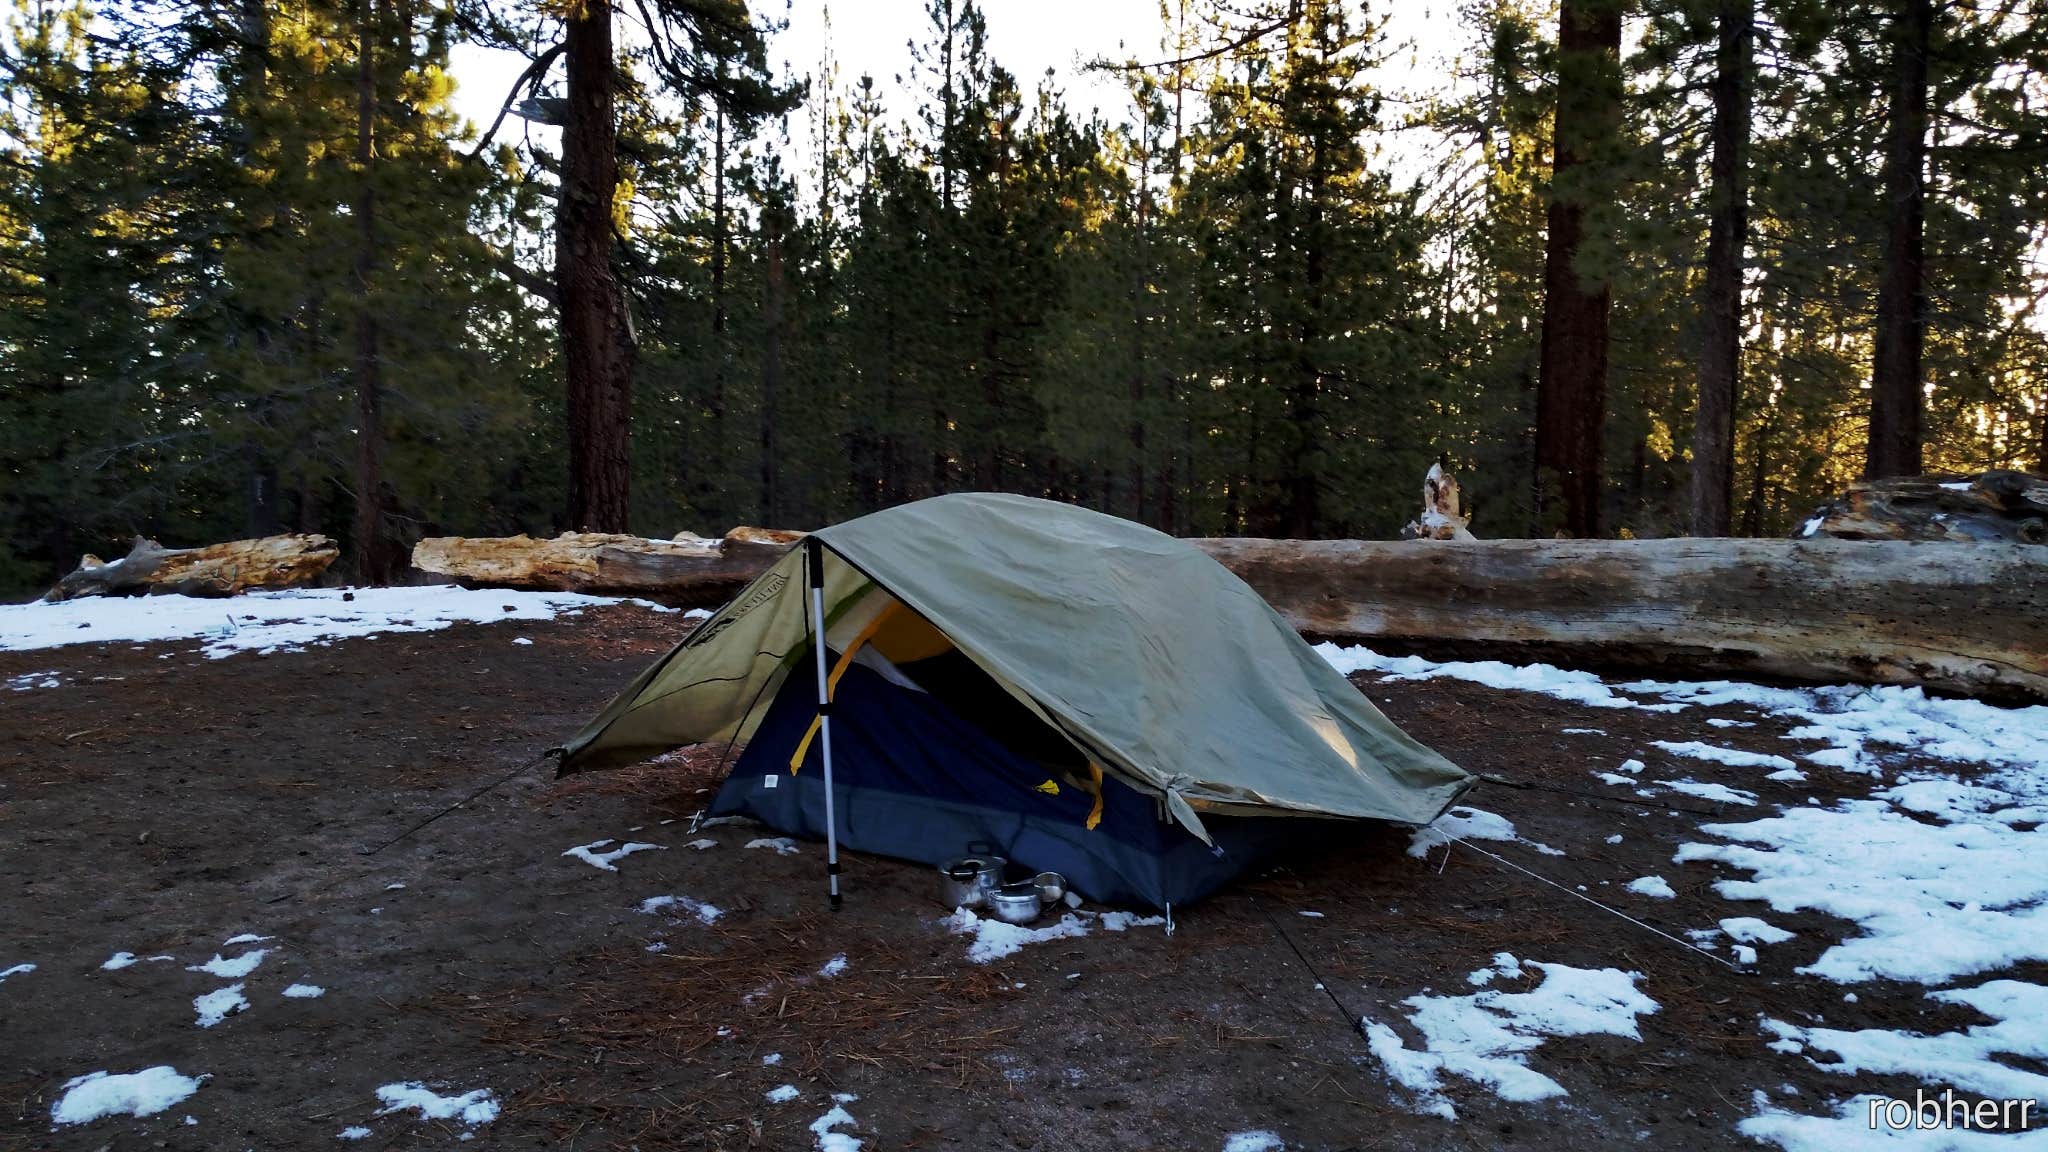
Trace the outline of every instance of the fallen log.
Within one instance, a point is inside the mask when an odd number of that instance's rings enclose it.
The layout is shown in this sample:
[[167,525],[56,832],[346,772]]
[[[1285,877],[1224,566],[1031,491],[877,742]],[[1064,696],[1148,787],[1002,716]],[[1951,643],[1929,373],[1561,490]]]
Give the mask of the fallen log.
[[440,537],[423,539],[414,547],[413,566],[423,572],[449,577],[467,585],[655,597],[683,607],[721,603],[755,577],[803,533],[740,526],[717,541],[683,532],[669,541],[606,533],[566,533],[548,540],[523,535],[501,538]]
[[1240,575],[1302,632],[1445,657],[1473,656],[1632,671],[1670,678],[1757,676],[1805,681],[1905,684],[1994,699],[2048,700],[2048,555],[2030,545],[1875,541],[1686,539],[1621,541],[1502,540],[1381,542],[1218,539],[1194,542]]
[[[1747,675],[1813,682],[1889,682],[1996,699],[2048,700],[2048,552],[2030,545],[1879,541],[1682,539],[1603,541],[1485,540],[1335,541],[1200,539],[1191,541],[1243,578],[1300,631],[1315,637],[1373,644],[1389,651],[1555,663],[1684,679]],[[565,537],[554,540],[424,540],[415,553],[416,566],[470,583],[647,596],[676,604],[720,603],[769,564],[794,533],[761,542]]]
[[210,597],[232,596],[248,590],[293,588],[316,582],[339,556],[333,540],[319,534],[293,534],[234,541],[188,549],[167,549],[155,540],[136,537],[126,557],[106,563],[93,554],[83,556],[77,569],[62,578],[43,598],[53,602],[89,596],[165,593]]

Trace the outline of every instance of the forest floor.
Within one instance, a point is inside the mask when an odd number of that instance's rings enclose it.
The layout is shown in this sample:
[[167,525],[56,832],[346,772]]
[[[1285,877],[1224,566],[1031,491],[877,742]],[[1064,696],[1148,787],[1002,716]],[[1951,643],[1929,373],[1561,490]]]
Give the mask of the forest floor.
[[[207,659],[193,640],[0,652],[0,968],[34,963],[0,978],[0,1149],[574,1148],[1101,1149],[1709,1148],[1746,1144],[1738,1124],[1776,1115],[1787,1148],[1847,1129],[1796,1129],[1857,1091],[1909,1097],[1926,1080],[1899,1074],[1842,1075],[1763,1022],[1780,1020],[1820,1051],[1816,1027],[1977,1035],[1995,1014],[1928,997],[1931,980],[1884,967],[1853,984],[1798,971],[1860,933],[1848,920],[1727,898],[1714,885],[1742,873],[1673,856],[1715,822],[1866,803],[1883,778],[1806,763],[1802,782],[1656,748],[1654,740],[1781,757],[1799,720],[1752,704],[1696,701],[1678,711],[1594,703],[1452,679],[1353,678],[1404,729],[1469,769],[1571,790],[1478,788],[1468,803],[1510,820],[1518,837],[1483,847],[1678,935],[1758,913],[1793,935],[1741,973],[1456,845],[1412,855],[1410,831],[1366,825],[1348,847],[1241,882],[1162,926],[1077,916],[1072,931],[975,964],[927,869],[860,855],[847,861],[845,911],[825,910],[821,846],[747,847],[768,833],[740,824],[690,830],[714,777],[716,754],[558,783],[539,759],[690,626],[678,616],[621,604],[548,620],[521,619]],[[53,1111],[75,1077],[162,1066],[203,1081],[157,1114],[54,1126]],[[1473,1008],[1486,985],[1529,992],[1547,984],[1557,993],[1575,968],[1590,971],[1592,1026],[1527,1024]],[[1428,1009],[1517,1031],[1475,1079],[1411,1063],[1458,1046],[1416,1022]],[[1904,748],[1886,762],[1890,776],[1953,774],[1958,763]],[[2022,949],[1991,969],[2038,992],[2048,968]],[[1673,897],[1629,891],[1630,880],[1662,876]],[[2039,815],[2000,825],[2016,836],[2037,835]],[[1595,778],[1636,760],[1638,780]],[[611,859],[601,854],[628,841],[655,846]],[[1357,1024],[1379,1024],[1377,1054]]]

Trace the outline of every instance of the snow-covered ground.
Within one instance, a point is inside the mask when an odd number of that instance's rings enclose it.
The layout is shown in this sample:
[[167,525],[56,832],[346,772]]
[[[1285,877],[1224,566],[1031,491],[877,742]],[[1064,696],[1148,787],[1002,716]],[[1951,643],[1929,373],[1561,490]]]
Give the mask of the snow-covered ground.
[[[1736,913],[1690,935],[1704,946],[1724,934],[1739,961],[1794,936],[1748,911],[1821,912],[1854,926],[1799,973],[1840,985],[1919,985],[1930,1004],[1967,1006],[1989,1021],[1946,1032],[1830,1028],[1759,1016],[1757,1044],[1843,1077],[1844,1097],[1794,1107],[1759,1090],[1740,1135],[1794,1152],[1828,1152],[1859,1147],[2030,1152],[2048,1148],[2048,1130],[2012,1136],[1977,1132],[1874,1132],[1853,1076],[1886,1074],[1912,1077],[1933,1094],[1948,1088],[1986,1098],[2035,1101],[2037,1124],[2048,1106],[2048,986],[1986,976],[2048,958],[2048,707],[2003,708],[1891,686],[1780,688],[1733,682],[1611,681],[1554,666],[1387,658],[1364,648],[1324,644],[1317,651],[1342,672],[1377,672],[1386,680],[1461,679],[1494,688],[1535,692],[1590,707],[1669,713],[1695,707],[1740,707],[1790,723],[1785,754],[1740,750],[1692,740],[1652,740],[1647,746],[1669,757],[1710,762],[1783,785],[1807,780],[1797,761],[1867,779],[1868,797],[1773,805],[1773,814],[1743,822],[1707,822],[1675,853],[1674,862],[1712,861],[1725,869],[1712,888]],[[1528,1056],[1551,1030],[1543,1012],[1527,1018],[1492,989],[1466,997],[1416,996],[1404,1001],[1425,1047],[1411,1050],[1386,1023],[1365,1022],[1389,1078],[1412,1091],[1424,1110],[1453,1114],[1439,1088],[1446,1073],[1485,1083],[1507,1099],[1541,1099],[1556,1083],[1528,1066]],[[1633,1013],[1656,1011],[1655,1001],[1619,973],[1591,974],[1548,964],[1543,992],[1564,972],[1600,997],[1584,1021],[1633,1036]],[[1640,781],[1641,762],[1629,760],[1624,774],[1593,769],[1602,782],[1646,797],[1669,791],[1736,807],[1763,805],[1760,793],[1693,779]],[[1467,816],[1456,835],[1519,841],[1510,823]],[[1651,875],[1624,886],[1638,895],[1672,898],[1669,882]],[[1474,972],[1474,983],[1520,971],[1511,965]],[[1722,717],[1717,729],[1750,728],[1758,721]]]
[[[442,629],[455,624],[545,620],[590,608],[627,602],[667,612],[650,602],[565,593],[479,590],[443,585],[403,588],[311,589],[251,593],[227,599],[179,596],[95,597],[61,602],[0,605],[0,650],[48,649],[67,645],[115,642],[203,641],[206,655],[219,658],[244,651],[272,652],[351,638]],[[8,680],[7,687],[18,690],[57,686],[56,673],[40,673]]]

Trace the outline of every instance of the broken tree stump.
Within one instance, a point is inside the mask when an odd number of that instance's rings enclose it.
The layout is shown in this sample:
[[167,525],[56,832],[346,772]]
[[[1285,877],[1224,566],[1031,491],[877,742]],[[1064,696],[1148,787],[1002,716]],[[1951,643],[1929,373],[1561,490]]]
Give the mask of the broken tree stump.
[[1423,509],[1418,519],[1404,526],[1401,533],[1402,539],[1471,540],[1475,538],[1468,528],[1470,518],[1461,513],[1460,490],[1456,478],[1439,464],[1433,464],[1426,474],[1422,490]]
[[90,596],[165,593],[209,597],[232,596],[248,590],[295,588],[316,582],[339,556],[335,542],[321,534],[291,534],[227,542],[195,548],[167,549],[156,541],[137,536],[127,556],[108,563],[91,554],[83,556],[77,569],[60,580],[43,598],[52,602]]

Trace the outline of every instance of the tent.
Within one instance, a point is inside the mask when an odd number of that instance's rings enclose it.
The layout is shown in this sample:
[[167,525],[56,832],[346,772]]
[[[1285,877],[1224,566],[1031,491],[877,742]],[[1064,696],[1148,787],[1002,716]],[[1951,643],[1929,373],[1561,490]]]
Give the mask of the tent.
[[[785,833],[828,840],[836,897],[837,846],[934,864],[984,842],[1023,867],[1063,872],[1076,893],[1103,902],[1157,906],[1194,901],[1281,850],[1342,834],[1361,818],[1416,826],[1433,820],[1473,783],[1469,774],[1401,732],[1320,657],[1247,585],[1195,546],[1124,520],[1038,498],[955,493],[888,509],[815,532],[643,673],[561,749],[563,774],[640,761],[690,743],[739,740],[746,744],[709,811],[748,815]],[[814,617],[823,621],[824,648],[813,646]]]

